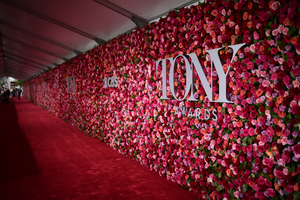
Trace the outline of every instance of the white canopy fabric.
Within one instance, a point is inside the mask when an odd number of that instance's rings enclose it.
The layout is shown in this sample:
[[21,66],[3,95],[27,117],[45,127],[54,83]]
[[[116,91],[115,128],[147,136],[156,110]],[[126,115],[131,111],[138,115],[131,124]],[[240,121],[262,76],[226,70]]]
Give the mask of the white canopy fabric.
[[0,0],[0,78],[8,76],[21,80],[26,80],[58,65],[105,42],[122,34],[133,30],[137,27],[142,27],[153,20],[165,15],[171,10],[189,5],[198,1],[196,0],[94,0],[4,0]]

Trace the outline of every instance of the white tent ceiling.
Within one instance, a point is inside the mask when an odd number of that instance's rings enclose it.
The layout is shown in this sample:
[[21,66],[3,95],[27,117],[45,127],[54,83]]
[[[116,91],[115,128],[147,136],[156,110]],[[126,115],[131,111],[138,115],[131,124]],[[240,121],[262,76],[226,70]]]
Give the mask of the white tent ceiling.
[[74,57],[78,54],[83,53],[104,42],[126,32],[133,30],[137,27],[141,27],[153,20],[166,14],[173,9],[189,5],[198,1],[196,0],[94,0],[0,0],[0,78],[7,76],[22,80],[26,80],[46,70],[54,67]]

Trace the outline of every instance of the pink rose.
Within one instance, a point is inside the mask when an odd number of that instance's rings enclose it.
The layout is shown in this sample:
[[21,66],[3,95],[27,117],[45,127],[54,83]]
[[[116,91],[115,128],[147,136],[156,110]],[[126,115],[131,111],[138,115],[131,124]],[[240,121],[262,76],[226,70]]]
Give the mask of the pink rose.
[[288,34],[289,28],[285,27],[283,31],[283,34],[286,35]]
[[267,188],[266,192],[267,190],[267,192],[270,197],[274,197],[276,195],[276,191],[272,188]]
[[235,197],[237,198],[241,197],[238,195],[240,195],[239,191],[235,191],[234,194]]
[[282,33],[284,29],[284,27],[281,23],[281,25],[279,25],[278,29],[279,33]]
[[262,135],[261,140],[261,142],[265,144],[266,143],[268,142],[268,137],[264,135]]
[[267,136],[272,137],[275,135],[275,131],[274,130],[271,126],[266,129],[267,135]]
[[257,184],[254,184],[252,187],[255,191],[259,191],[259,188]]
[[281,140],[281,143],[284,145],[288,144],[288,138],[287,137],[283,137]]
[[268,87],[270,83],[268,80],[263,80],[262,84],[264,87]]
[[281,4],[277,1],[273,2],[270,6],[271,9],[275,11],[276,10],[277,10],[280,5]]
[[255,31],[253,34],[255,40],[258,40],[259,38],[259,34]]
[[273,37],[274,36],[278,35],[279,32],[278,29],[274,29],[272,32]]
[[290,135],[290,130],[288,129],[284,129],[282,132],[282,136],[286,136]]
[[272,80],[274,81],[278,79],[278,74],[277,73],[273,73],[271,77]]
[[279,159],[277,162],[277,164],[281,166],[285,166],[285,161],[284,163],[283,159]]
[[249,69],[253,69],[254,67],[254,63],[253,62],[249,62],[248,64],[247,62],[247,67],[248,71]]

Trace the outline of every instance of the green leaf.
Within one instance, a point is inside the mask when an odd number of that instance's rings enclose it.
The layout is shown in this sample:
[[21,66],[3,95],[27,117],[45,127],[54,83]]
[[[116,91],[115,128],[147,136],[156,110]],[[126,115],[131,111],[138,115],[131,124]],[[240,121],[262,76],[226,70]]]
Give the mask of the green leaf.
[[244,137],[242,140],[242,144],[243,143],[247,144],[248,137]]
[[273,22],[271,20],[268,24],[268,25],[270,28]]
[[294,195],[294,196],[293,200],[299,200],[300,198],[299,192],[298,194],[297,191]]
[[292,167],[288,167],[289,174],[290,173],[295,172],[295,165],[290,166]]
[[215,187],[219,186],[218,182],[216,181],[215,180],[214,185]]
[[222,190],[222,186],[218,185],[216,188],[217,191],[221,191]]
[[286,117],[287,118],[290,120],[292,119],[292,116],[290,112]]
[[187,184],[191,182],[191,177],[189,176],[187,180],[186,179]]
[[248,139],[248,143],[251,144],[252,144],[253,139],[250,137]]
[[224,128],[222,134],[223,135],[225,135],[231,132],[231,130],[227,128]]
[[292,35],[293,33],[297,31],[297,29],[296,28],[292,26],[292,27],[288,32],[288,34]]
[[247,190],[248,186],[249,185],[245,184],[243,186],[243,192],[244,194]]
[[225,114],[226,110],[226,108],[224,106],[221,111],[222,114]]
[[284,43],[280,43],[282,44],[279,44],[279,46],[281,50],[285,50],[286,45]]

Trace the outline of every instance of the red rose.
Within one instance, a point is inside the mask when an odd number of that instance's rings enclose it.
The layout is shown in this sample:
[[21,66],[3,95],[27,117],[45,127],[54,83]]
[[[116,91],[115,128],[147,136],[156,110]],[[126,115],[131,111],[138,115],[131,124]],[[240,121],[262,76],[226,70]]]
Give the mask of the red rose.
[[300,43],[295,43],[294,46],[296,50],[300,50]]
[[276,55],[278,50],[277,49],[277,48],[272,47],[271,50],[271,54]]
[[279,23],[281,23],[281,24],[285,21],[286,17],[286,16],[287,15],[284,14],[280,15],[279,19]]
[[224,7],[228,7],[230,3],[231,2],[227,1],[223,3]]
[[288,193],[292,193],[294,190],[294,186],[292,185],[287,185],[286,190]]
[[300,107],[297,105],[295,105],[291,108],[292,114],[296,114],[299,115],[300,113]]
[[264,178],[260,176],[258,179],[258,184],[260,185],[264,185],[265,183],[265,182]]
[[284,77],[285,75],[286,77],[286,73],[283,71],[279,71],[278,74],[279,79],[283,79]]
[[289,84],[291,80],[290,76],[286,75],[283,80],[283,81],[285,85],[289,85]]
[[278,24],[274,23],[271,25],[271,28],[272,30],[278,28]]
[[[260,165],[261,163],[261,159],[260,158],[256,158],[255,161],[255,165]],[[300,171],[300,166],[299,169]]]
[[295,101],[299,101],[300,99],[300,93],[296,95],[295,94],[294,99]]
[[262,13],[261,13],[259,17],[262,22],[263,20],[263,22],[268,20],[270,17],[268,12],[264,12]]
[[258,145],[257,148],[260,153],[263,153],[265,151],[265,147],[261,145]]
[[297,8],[298,4],[298,2],[296,1],[291,1],[289,7],[289,9],[294,10]]
[[282,158],[285,163],[289,163],[291,154],[289,151],[286,151],[282,154]]
[[274,164],[274,161],[272,159],[268,158],[264,158],[263,163],[264,164],[267,166],[269,167],[267,168],[272,168]]
[[282,171],[278,170],[273,170],[276,172],[274,173],[275,175],[278,179],[283,179],[284,177],[284,173]]
[[294,150],[293,150],[295,155],[298,157],[300,156],[300,144],[299,143],[294,146]]
[[247,150],[248,154],[250,151],[251,153],[253,149],[252,145],[248,145],[250,146],[247,146]]
[[291,71],[294,76],[299,76],[300,74],[300,68],[294,68],[296,69],[292,69]]
[[296,16],[297,12],[294,10],[289,10],[287,17],[288,19],[292,19]]

